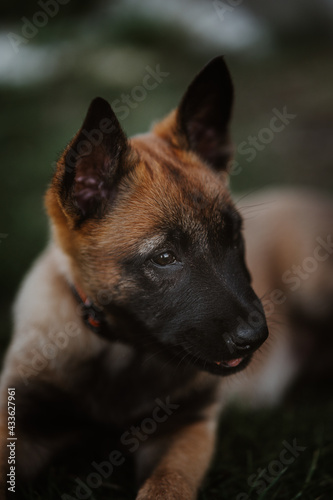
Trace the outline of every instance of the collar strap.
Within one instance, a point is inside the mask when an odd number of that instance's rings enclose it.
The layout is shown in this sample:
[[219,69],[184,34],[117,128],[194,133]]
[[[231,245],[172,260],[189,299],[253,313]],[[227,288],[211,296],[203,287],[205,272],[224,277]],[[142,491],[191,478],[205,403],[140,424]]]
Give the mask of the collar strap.
[[78,303],[79,303],[82,314],[82,318],[85,324],[92,330],[96,333],[103,336],[103,332],[105,328],[109,329],[104,316],[103,311],[93,304],[93,303],[80,287],[76,285],[71,285],[72,291]]

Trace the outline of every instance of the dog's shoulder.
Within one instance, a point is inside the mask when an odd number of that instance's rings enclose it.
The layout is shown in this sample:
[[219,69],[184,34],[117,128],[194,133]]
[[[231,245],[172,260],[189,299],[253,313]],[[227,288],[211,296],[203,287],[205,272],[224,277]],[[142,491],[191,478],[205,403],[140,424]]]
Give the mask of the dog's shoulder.
[[106,342],[91,333],[85,326],[78,312],[77,303],[74,297],[67,279],[69,270],[67,259],[55,245],[49,245],[32,266],[23,282],[14,305],[14,329],[13,338],[5,360],[5,372],[7,365],[16,366],[16,371],[11,370],[11,378],[28,383],[26,376],[31,383],[31,378],[59,380],[66,377],[65,365],[71,364],[73,370],[75,365],[94,357],[105,348]]

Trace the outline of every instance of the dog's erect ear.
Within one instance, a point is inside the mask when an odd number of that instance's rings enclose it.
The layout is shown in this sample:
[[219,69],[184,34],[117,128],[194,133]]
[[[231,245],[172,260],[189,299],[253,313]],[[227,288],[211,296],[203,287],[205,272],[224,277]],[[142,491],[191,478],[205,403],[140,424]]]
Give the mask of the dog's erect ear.
[[233,102],[233,86],[230,74],[222,56],[215,58],[208,63],[194,79],[188,88],[174,116],[170,116],[171,120],[163,122],[155,128],[156,133],[163,136],[182,149],[192,150],[204,160],[218,170],[225,170],[232,154],[232,147],[229,135],[229,126]]
[[125,160],[129,150],[127,139],[113,111],[107,101],[101,98],[96,98],[91,103],[82,127],[68,146],[58,164],[58,169],[55,176],[59,201],[67,214],[75,219],[76,223],[91,217],[97,217],[103,215],[106,207],[112,199],[117,183],[123,174]]
[[217,169],[224,169],[231,154],[231,147],[229,135],[229,129],[233,100],[233,86],[230,74],[223,57],[216,57],[206,65],[189,86],[178,108],[177,117],[180,132],[185,135],[189,148]]

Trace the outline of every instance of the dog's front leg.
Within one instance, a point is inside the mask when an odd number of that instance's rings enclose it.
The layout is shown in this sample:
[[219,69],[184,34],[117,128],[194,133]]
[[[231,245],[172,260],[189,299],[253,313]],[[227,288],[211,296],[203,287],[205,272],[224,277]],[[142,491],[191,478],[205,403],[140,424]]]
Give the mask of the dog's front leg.
[[[164,454],[153,471],[151,475],[144,483],[138,493],[137,500],[194,500],[197,496],[198,489],[209,466],[214,451],[214,447],[216,430],[216,422],[213,420],[204,420],[188,425],[167,439],[169,443]],[[160,442],[155,444],[160,447]],[[154,456],[153,450],[151,455]]]

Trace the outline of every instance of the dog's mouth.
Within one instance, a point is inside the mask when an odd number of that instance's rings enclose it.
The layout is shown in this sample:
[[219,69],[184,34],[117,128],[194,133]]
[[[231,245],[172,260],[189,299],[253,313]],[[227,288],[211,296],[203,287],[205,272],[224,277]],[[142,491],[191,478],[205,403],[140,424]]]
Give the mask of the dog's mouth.
[[[194,354],[194,347],[182,339],[181,345],[176,346],[168,344],[169,345],[159,343],[155,338],[156,344],[151,337],[151,346],[154,350],[157,347],[162,347],[165,349],[168,345],[169,349],[163,350],[165,353],[169,352],[179,367],[180,364],[191,365],[199,369],[216,375],[223,376],[231,375],[244,369],[250,363],[253,354],[251,353],[231,359],[227,353],[225,357],[222,355],[221,359],[211,360],[200,356],[200,354],[196,352]],[[118,340],[124,341],[124,337],[119,337]]]
[[245,356],[236,358],[228,359],[224,359],[212,361],[193,355],[189,358],[189,362],[195,366],[200,369],[216,375],[224,376],[233,374],[238,372],[244,369],[249,363],[253,355],[250,354]]
[[215,361],[215,364],[219,365],[217,366],[222,366],[228,368],[233,368],[238,366],[244,359],[242,356],[241,358],[237,358],[227,361]]
[[247,366],[251,359],[251,355],[249,355],[244,357],[227,360],[211,361],[204,360],[200,358],[196,358],[194,361],[195,365],[206,371],[216,375],[224,376],[233,374],[242,370]]

